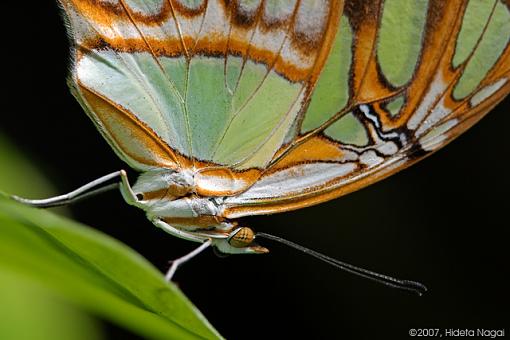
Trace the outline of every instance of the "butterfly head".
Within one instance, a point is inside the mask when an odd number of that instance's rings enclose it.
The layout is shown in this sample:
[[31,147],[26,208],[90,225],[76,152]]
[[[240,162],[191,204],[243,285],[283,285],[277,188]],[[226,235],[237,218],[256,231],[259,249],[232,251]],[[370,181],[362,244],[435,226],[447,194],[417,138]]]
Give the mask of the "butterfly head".
[[233,227],[227,238],[213,240],[214,245],[221,253],[228,254],[260,254],[267,253],[270,251],[268,249],[259,245],[254,243],[255,237],[255,233],[251,228],[247,227],[238,227],[236,222]]

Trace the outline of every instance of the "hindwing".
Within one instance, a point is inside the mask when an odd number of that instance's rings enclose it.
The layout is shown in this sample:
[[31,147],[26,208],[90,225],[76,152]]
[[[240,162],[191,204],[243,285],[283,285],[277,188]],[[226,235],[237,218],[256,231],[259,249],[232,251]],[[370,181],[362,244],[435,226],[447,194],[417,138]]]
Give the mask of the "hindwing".
[[257,183],[240,195],[228,198],[227,216],[232,217],[289,210],[311,205],[343,195],[373,183],[413,164],[448,143],[479,120],[510,92],[510,2],[497,0],[445,1],[408,1],[404,0],[368,1],[351,0],[346,2],[331,53],[307,107],[303,112],[294,136],[281,148]]

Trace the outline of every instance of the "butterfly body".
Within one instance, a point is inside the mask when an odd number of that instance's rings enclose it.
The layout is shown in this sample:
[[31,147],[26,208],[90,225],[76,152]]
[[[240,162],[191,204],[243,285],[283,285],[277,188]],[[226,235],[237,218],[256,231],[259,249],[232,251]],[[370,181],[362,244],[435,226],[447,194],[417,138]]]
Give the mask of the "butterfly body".
[[213,240],[213,245],[224,253],[263,253],[268,251],[264,248],[252,243],[254,235],[250,228],[244,227],[240,228],[236,222],[225,217],[223,203],[226,196],[202,196],[198,194],[194,180],[194,174],[190,171],[155,170],[157,171],[143,173],[132,188],[128,186],[122,187],[122,193],[127,202],[145,211],[148,219],[167,232],[180,238],[201,243],[209,239]]
[[238,228],[236,219],[245,216],[274,213],[301,208],[341,196],[375,182],[411,165],[442,147],[479,120],[510,91],[510,5],[507,1],[451,0],[408,1],[404,0],[369,1],[285,0],[233,1],[211,0],[60,0],[68,21],[73,43],[73,66],[69,83],[75,96],[115,152],[141,175],[131,191],[125,187],[123,193],[128,203],[143,209],[154,224],[177,236],[199,242],[210,239],[223,253],[264,252],[263,248],[251,244],[250,229]]

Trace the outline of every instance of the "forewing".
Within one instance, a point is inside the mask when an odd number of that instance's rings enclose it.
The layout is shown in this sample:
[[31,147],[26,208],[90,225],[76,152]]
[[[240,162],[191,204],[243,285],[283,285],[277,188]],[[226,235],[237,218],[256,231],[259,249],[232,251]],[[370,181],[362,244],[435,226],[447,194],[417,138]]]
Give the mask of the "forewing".
[[367,1],[352,0],[346,3],[334,46],[310,102],[293,137],[278,152],[258,182],[242,194],[227,199],[225,215],[232,218],[248,215],[277,212],[299,208],[334,198],[364,187],[412,164],[440,148],[474,124],[510,92],[510,1],[447,1],[437,0],[409,2],[405,0]]
[[[115,117],[128,117],[168,148],[167,163],[173,162],[178,167],[222,167],[235,170],[266,167],[285,140],[309,97],[331,47],[343,2],[331,0],[234,0],[60,0],[68,18],[75,47],[72,79],[77,97],[115,150],[135,168],[146,171],[145,156],[153,153],[150,166],[162,157],[148,147],[143,138],[124,139],[122,126]],[[117,111],[117,115],[105,112],[104,106]],[[138,152],[145,152],[144,157],[137,157]]]
[[[183,110],[183,101],[178,89],[185,69],[178,61],[157,59],[156,39],[169,39],[168,45],[176,48],[179,54],[180,48],[176,24],[172,22],[166,25],[150,25],[151,35],[147,37],[148,23],[170,17],[169,6],[160,1],[119,0],[115,1],[61,0],[61,4],[65,12],[74,46],[73,51],[74,62],[70,81],[74,94],[113,148],[129,165],[139,170],[146,170],[156,167],[178,168],[182,165],[178,158],[177,153],[185,153],[188,148]],[[160,18],[153,18],[163,10],[166,14]],[[130,120],[129,126],[123,123]],[[168,77],[171,71],[174,77]]]

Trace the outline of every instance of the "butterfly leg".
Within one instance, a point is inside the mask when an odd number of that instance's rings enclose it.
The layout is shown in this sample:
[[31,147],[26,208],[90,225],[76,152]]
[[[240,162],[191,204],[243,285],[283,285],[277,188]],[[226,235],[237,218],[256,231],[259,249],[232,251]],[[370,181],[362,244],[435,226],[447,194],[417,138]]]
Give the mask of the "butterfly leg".
[[199,247],[187,254],[175,260],[171,261],[171,266],[167,272],[165,276],[166,280],[169,281],[171,280],[175,272],[180,265],[194,257],[210,246],[212,243],[212,239],[201,236],[176,228],[172,226],[160,219],[156,218],[152,219],[152,223],[166,232],[177,237],[191,241],[203,243]]
[[128,202],[135,200],[136,202],[136,197],[130,188],[126,173],[123,169],[122,170],[106,175],[88,183],[66,194],[44,199],[27,199],[15,195],[11,195],[11,198],[21,203],[32,206],[42,208],[47,208],[71,204],[83,199],[114,189],[119,188],[119,183],[114,183],[107,185],[103,185],[113,179],[120,176],[121,180],[120,187],[123,195]]
[[165,277],[167,281],[171,281],[172,278],[175,273],[175,272],[179,266],[188,261],[200,253],[207,248],[212,244],[212,240],[208,239],[197,248],[189,253],[179,258],[172,261],[170,262],[172,263],[170,268],[167,272],[165,276]]

